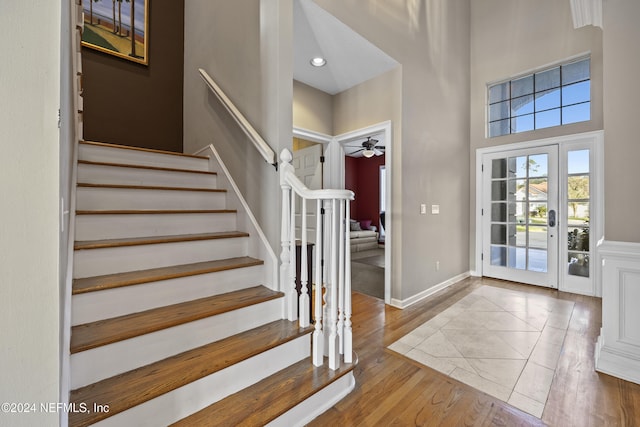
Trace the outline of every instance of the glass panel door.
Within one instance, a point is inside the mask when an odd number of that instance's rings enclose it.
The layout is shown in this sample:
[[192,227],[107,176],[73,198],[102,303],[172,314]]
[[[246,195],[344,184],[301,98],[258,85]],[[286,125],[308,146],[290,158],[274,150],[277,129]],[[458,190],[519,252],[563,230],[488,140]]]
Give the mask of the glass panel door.
[[557,176],[558,166],[557,145],[532,149],[486,154],[483,159],[483,195],[483,250],[483,275],[492,277],[557,288],[557,264],[558,238],[557,227],[558,191]]

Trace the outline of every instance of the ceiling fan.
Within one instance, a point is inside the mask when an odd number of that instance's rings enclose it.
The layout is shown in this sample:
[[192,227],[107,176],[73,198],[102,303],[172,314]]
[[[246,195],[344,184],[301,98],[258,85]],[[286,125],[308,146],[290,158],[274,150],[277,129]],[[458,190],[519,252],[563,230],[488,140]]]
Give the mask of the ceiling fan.
[[376,145],[379,141],[368,136],[366,141],[362,142],[361,148],[351,153],[354,154],[362,151],[363,156],[367,158],[373,157],[374,155],[379,156],[384,154],[384,146]]

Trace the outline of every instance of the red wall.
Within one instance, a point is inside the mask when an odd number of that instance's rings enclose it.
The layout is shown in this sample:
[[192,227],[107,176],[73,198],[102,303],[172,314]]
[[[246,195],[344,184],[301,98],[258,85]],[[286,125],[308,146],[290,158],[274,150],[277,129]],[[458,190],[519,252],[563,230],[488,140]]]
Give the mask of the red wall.
[[345,188],[352,190],[355,194],[355,200],[351,204],[351,218],[359,220],[372,220],[372,225],[375,225],[379,230],[379,215],[380,211],[379,206],[379,167],[385,164],[385,155],[368,158],[359,158],[345,157]]

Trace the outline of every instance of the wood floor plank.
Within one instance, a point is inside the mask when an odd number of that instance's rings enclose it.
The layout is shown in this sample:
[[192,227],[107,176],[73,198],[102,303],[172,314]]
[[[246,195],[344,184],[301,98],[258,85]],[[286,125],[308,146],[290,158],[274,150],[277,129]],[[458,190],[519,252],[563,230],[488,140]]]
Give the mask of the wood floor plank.
[[228,426],[255,426],[267,424],[309,397],[353,370],[357,363],[357,356],[354,355],[354,362],[350,364],[342,364],[339,369],[333,371],[328,368],[328,361],[321,367],[316,367],[312,364],[310,359],[303,360],[255,384],[205,408],[171,425],[171,427],[182,427],[197,426],[201,427]]
[[211,273],[240,268],[244,268],[264,264],[262,260],[249,257],[238,257],[219,260],[144,270],[77,279],[73,279],[73,295],[92,292],[165,280]]
[[72,327],[71,350],[72,354],[179,325],[267,301],[278,298],[283,297],[284,293],[273,291],[263,286],[254,287],[159,308],[80,325]]
[[[430,297],[403,310],[384,305],[382,300],[353,292],[353,314],[354,348],[359,357],[359,364],[354,370],[356,385],[354,391],[308,426],[346,425],[459,426],[594,426],[640,426],[640,386],[594,371],[593,351],[601,324],[601,299],[581,296],[549,289],[484,278],[468,278]],[[482,285],[487,285],[539,294],[575,302],[575,306],[556,373],[542,419],[538,419],[486,394],[385,348],[452,305]],[[420,379],[406,386],[415,376]]]
[[74,245],[74,250],[83,250],[109,248],[117,247],[132,246],[155,244],[195,241],[234,238],[248,237],[249,233],[234,231],[230,232],[227,231],[223,232],[218,232],[199,234],[160,236],[142,237],[86,241],[76,241]]
[[70,425],[74,427],[84,427],[152,399],[177,388],[219,371],[282,344],[312,332],[313,328],[300,328],[297,322],[279,320],[217,342],[206,345],[114,377],[72,391],[70,401],[78,404],[85,403],[90,409],[95,404],[108,405],[110,413],[92,412],[87,413],[72,412],[69,417]]

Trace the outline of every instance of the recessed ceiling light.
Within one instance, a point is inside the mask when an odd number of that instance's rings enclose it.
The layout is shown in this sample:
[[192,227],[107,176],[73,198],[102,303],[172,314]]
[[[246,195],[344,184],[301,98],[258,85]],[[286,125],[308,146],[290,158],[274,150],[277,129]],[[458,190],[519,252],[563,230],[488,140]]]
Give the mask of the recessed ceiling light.
[[325,65],[326,64],[326,60],[324,58],[320,57],[314,57],[314,58],[310,60],[311,65],[315,67],[321,67]]

